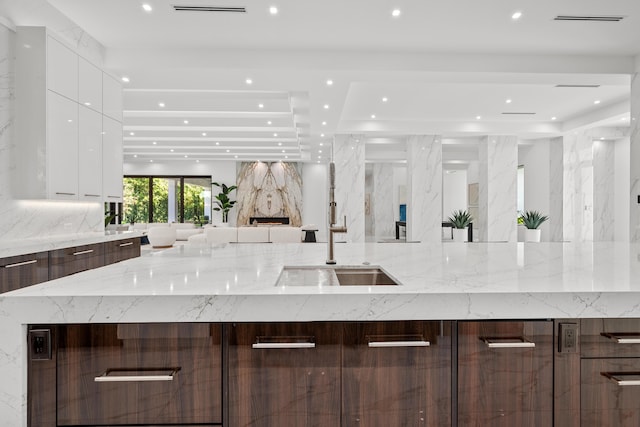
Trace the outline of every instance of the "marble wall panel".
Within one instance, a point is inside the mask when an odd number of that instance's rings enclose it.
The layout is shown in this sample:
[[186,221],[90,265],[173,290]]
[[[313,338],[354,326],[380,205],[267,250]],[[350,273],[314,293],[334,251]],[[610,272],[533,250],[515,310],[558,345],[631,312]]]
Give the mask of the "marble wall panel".
[[12,156],[14,116],[14,91],[15,87],[14,72],[14,51],[15,33],[0,23],[0,200],[5,200],[11,198],[11,176],[15,168],[14,164],[11,160]]
[[394,182],[393,175],[394,177],[393,165],[389,163],[375,163],[373,166],[373,180],[374,188],[372,200],[372,209],[374,220],[374,231],[375,239],[377,240],[395,237],[395,224],[394,215],[396,207],[394,201],[394,193],[393,186]]
[[640,203],[638,203],[637,198],[640,194],[640,73],[636,73],[632,76],[631,87],[631,110],[630,133],[630,194],[630,213],[629,217],[630,227],[630,242],[640,242]]
[[408,137],[407,143],[407,241],[442,242],[442,148],[441,137],[436,135],[420,135]]
[[336,241],[345,240],[352,242],[365,242],[364,192],[365,188],[365,145],[363,137],[351,135],[349,136],[337,136],[333,145],[333,158],[335,163],[336,185],[335,191],[337,223],[342,224],[346,215],[348,233],[344,234],[336,234]]
[[517,241],[517,208],[516,204],[518,156],[517,145],[517,138],[513,136],[491,136],[482,138],[479,145],[479,225],[482,232],[479,240],[486,241],[504,241],[513,242]]
[[288,217],[291,226],[302,226],[302,191],[301,164],[284,162],[243,162],[240,166],[237,179],[237,208],[238,212],[237,225],[248,225],[251,217]]
[[613,241],[615,237],[615,151],[615,145],[613,141],[594,141],[593,148],[593,241]]
[[549,223],[548,228],[550,241],[562,241],[563,239],[563,153],[563,137],[550,139],[549,150],[549,169],[550,173],[549,180]]

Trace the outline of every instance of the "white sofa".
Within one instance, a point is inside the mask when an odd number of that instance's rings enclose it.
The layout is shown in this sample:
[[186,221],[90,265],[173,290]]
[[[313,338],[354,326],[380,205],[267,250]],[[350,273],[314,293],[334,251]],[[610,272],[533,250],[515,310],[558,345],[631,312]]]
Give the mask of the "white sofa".
[[205,230],[206,242],[210,244],[219,243],[223,243],[238,242],[238,235],[237,228],[233,227],[211,227],[206,229]]
[[238,242],[247,243],[266,243],[270,242],[269,237],[269,227],[255,227],[250,226],[246,227],[242,227],[238,228]]
[[269,227],[269,241],[273,243],[297,243],[301,242],[302,238],[302,232],[300,227],[280,226]]
[[282,226],[263,227],[246,226],[242,227],[206,227],[202,235],[192,235],[188,237],[189,243],[199,244],[206,243],[210,244],[231,243],[300,243],[302,239],[302,231],[300,227]]

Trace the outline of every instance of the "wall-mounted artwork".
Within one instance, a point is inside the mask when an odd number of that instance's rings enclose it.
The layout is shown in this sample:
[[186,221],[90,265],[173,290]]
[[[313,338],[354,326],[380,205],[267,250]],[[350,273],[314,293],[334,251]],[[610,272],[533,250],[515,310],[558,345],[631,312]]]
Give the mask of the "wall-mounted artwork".
[[293,226],[302,226],[301,216],[302,208],[302,192],[301,165],[296,163],[274,162],[242,162],[238,173],[237,186],[238,213],[237,222],[238,226],[249,225],[250,217],[260,217],[264,218],[275,217],[280,218],[284,217],[289,218],[289,224]]

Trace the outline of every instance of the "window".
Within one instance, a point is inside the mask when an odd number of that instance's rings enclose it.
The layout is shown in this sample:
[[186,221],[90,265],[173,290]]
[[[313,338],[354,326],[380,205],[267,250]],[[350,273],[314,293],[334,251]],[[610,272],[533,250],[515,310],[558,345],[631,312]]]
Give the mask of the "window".
[[123,222],[129,223],[138,222],[191,222],[199,224],[208,222],[211,215],[211,178],[200,176],[193,177],[175,176],[125,176],[124,181],[124,191]]

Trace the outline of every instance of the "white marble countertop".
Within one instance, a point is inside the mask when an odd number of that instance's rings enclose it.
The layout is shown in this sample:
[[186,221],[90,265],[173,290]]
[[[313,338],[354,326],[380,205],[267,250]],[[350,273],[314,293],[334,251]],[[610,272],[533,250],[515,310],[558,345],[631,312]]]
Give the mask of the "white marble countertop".
[[0,301],[0,313],[10,305],[15,307],[15,315],[23,318],[25,323],[157,321],[265,321],[455,319],[618,317],[640,317],[640,245],[609,243],[479,243],[467,244],[446,243],[438,244],[336,244],[336,257],[340,265],[359,265],[365,262],[381,266],[400,282],[401,286],[275,286],[283,265],[324,265],[327,244],[236,244],[209,246],[186,245],[149,254],[138,258],[5,294],[6,301]]
[[33,253],[42,252],[64,248],[78,246],[142,236],[143,233],[139,231],[126,231],[122,232],[116,231],[106,231],[104,232],[74,234],[67,234],[45,237],[32,238],[16,240],[8,240],[0,241],[0,258],[9,257]]

